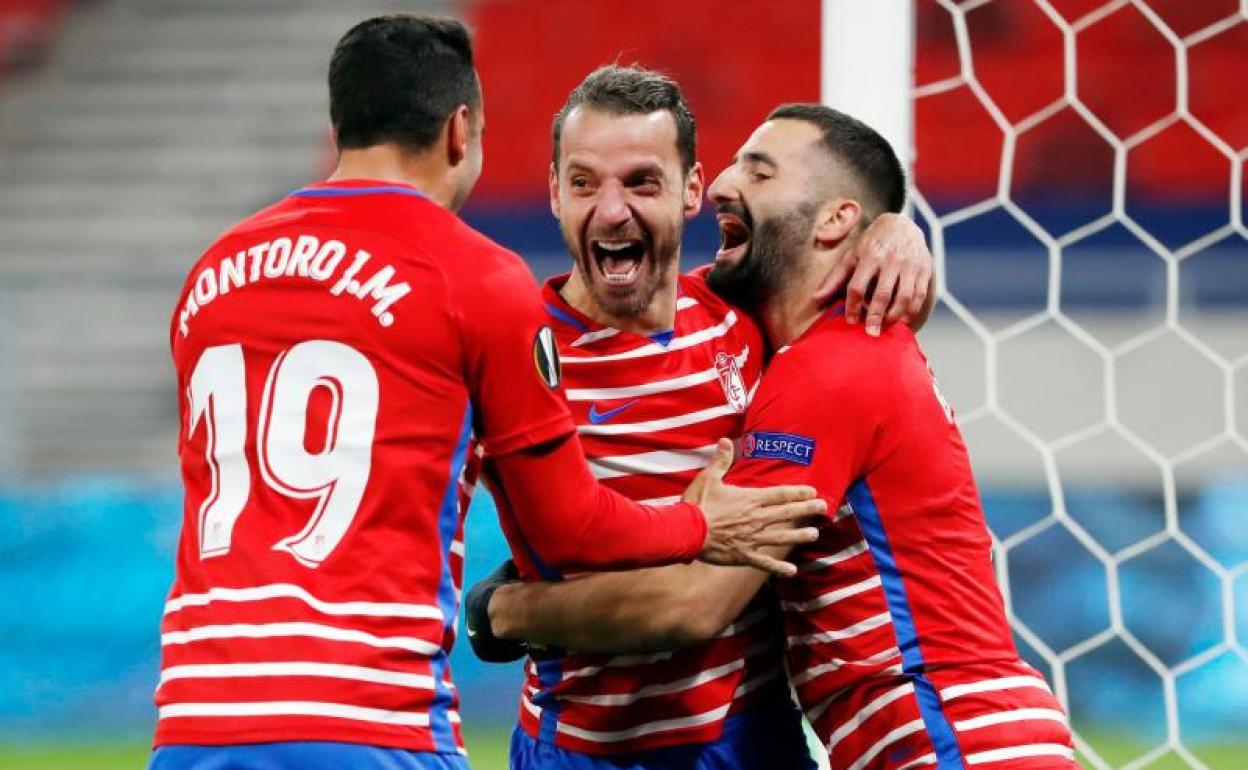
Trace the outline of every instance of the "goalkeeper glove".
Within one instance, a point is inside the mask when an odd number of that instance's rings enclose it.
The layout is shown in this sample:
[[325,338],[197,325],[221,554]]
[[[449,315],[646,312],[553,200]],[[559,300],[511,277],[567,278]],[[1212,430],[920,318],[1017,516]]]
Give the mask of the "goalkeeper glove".
[[472,649],[478,658],[485,662],[504,663],[520,659],[528,653],[526,644],[519,640],[499,639],[494,636],[490,623],[489,608],[490,599],[499,587],[519,580],[518,570],[512,560],[507,560],[490,574],[472,586],[464,597],[467,632]]

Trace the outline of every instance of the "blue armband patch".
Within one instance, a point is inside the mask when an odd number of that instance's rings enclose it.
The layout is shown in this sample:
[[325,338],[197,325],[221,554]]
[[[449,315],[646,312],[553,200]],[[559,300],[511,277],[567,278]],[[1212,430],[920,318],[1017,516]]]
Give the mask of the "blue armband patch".
[[774,459],[795,463],[804,466],[810,466],[815,448],[815,439],[795,434],[756,431],[746,433],[742,439],[743,458]]

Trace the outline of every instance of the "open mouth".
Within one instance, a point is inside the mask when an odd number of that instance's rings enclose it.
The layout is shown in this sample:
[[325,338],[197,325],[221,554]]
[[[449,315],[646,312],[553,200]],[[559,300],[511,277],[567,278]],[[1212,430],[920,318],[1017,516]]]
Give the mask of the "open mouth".
[[751,236],[751,230],[740,217],[734,214],[721,212],[716,215],[719,226],[721,239],[720,248],[715,257],[717,262],[735,262],[740,260],[748,250]]
[[593,239],[590,243],[590,249],[600,273],[607,284],[613,286],[630,286],[636,281],[643,265],[646,249],[644,242],[640,239]]

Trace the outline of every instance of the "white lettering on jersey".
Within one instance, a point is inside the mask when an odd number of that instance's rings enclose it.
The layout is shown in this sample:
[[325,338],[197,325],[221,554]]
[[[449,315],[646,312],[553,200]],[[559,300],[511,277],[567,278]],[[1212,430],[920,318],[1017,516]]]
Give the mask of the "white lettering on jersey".
[[[179,316],[179,329],[183,337],[189,336],[189,321],[217,298],[261,281],[298,277],[325,283],[335,276],[348,250],[345,244],[337,240],[322,241],[311,235],[299,235],[293,241],[287,237],[281,237],[249,247],[204,268],[195,277]],[[412,290],[407,282],[394,282],[396,271],[392,265],[383,265],[361,282],[357,277],[372,257],[368,251],[357,249],[348,267],[329,289],[330,294],[337,296],[345,291],[363,301],[372,300],[371,311],[382,327],[390,327],[396,320],[391,308]]]

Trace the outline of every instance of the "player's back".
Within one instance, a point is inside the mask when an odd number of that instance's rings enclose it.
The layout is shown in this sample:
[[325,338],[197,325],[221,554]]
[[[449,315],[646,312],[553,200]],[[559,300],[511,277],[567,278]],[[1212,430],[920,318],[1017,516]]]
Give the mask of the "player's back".
[[474,312],[473,286],[533,283],[523,264],[410,187],[335,182],[306,188],[238,225],[219,239],[193,267],[174,315],[171,332],[182,419],[179,450],[186,495],[176,577],[162,624],[163,671],[156,698],[160,711],[156,745],[326,740],[455,753],[462,744],[445,658],[452,640],[462,559],[461,524],[471,477],[472,396],[461,315]]

